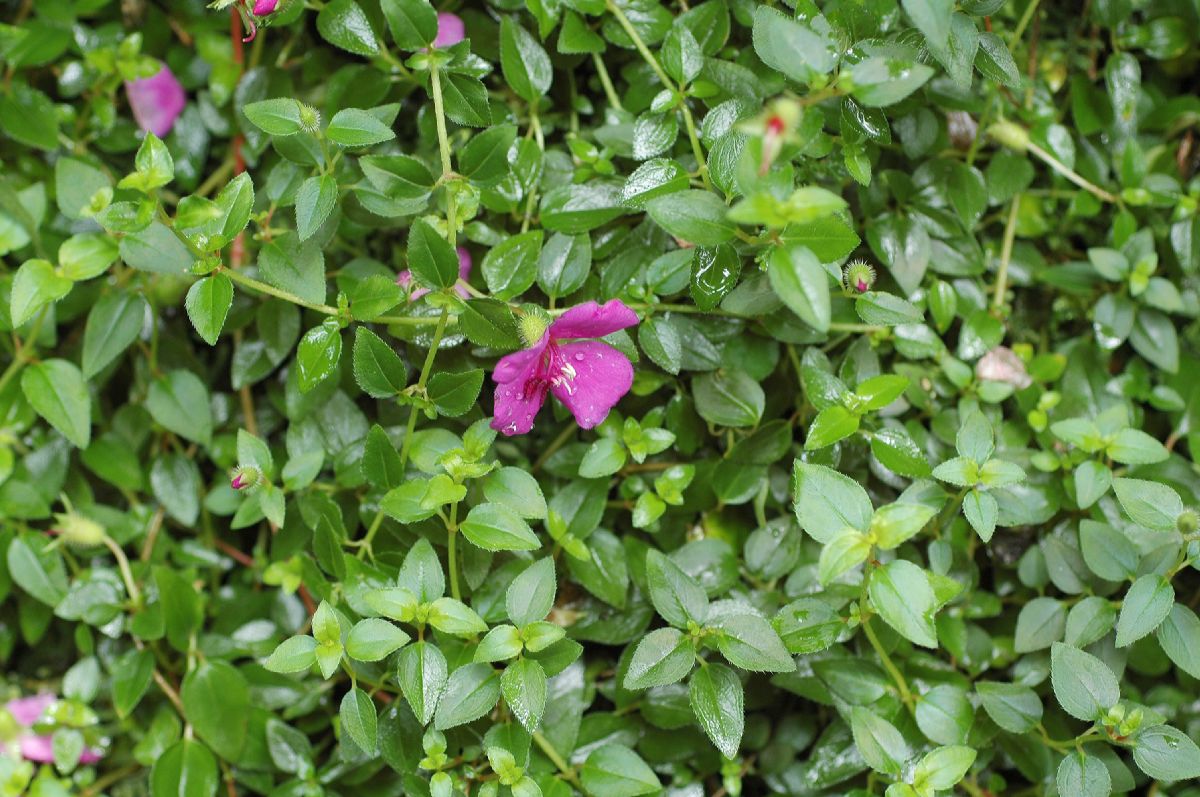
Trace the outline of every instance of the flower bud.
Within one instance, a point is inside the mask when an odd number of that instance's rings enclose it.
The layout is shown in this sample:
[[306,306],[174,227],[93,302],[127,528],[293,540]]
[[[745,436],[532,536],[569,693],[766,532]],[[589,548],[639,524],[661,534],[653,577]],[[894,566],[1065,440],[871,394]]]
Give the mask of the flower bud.
[[1180,514],[1177,519],[1177,527],[1180,532],[1185,535],[1195,533],[1200,526],[1200,517],[1195,510],[1187,509]]
[[1018,152],[1024,152],[1028,147],[1030,140],[1028,131],[1013,122],[1003,121],[991,125],[988,129],[988,134],[1001,144]]
[[316,132],[319,130],[321,117],[319,112],[314,108],[304,103],[300,103],[300,122],[304,129],[310,132]]
[[549,325],[549,319],[538,307],[527,311],[518,318],[517,326],[521,337],[526,347],[531,347],[537,344],[543,337]]
[[846,289],[854,293],[867,293],[875,283],[876,273],[873,267],[861,260],[855,260],[846,265],[843,274],[843,279]]
[[274,12],[278,8],[279,0],[256,0],[252,10],[253,14],[257,16],[265,16]]
[[102,544],[106,537],[106,529],[96,521],[71,511],[54,515],[57,523],[56,530],[63,540],[71,545],[82,547],[88,547]]
[[260,481],[261,475],[260,471],[256,467],[250,466],[240,466],[235,468],[231,477],[230,485],[235,490],[242,490],[255,485]]

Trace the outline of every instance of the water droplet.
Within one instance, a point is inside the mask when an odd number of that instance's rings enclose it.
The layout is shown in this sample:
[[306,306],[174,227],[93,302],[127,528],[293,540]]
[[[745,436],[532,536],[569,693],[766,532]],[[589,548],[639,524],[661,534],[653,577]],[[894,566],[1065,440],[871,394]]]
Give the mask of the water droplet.
[[574,359],[579,362],[580,362],[584,361],[585,357],[582,353],[577,353],[574,355]]

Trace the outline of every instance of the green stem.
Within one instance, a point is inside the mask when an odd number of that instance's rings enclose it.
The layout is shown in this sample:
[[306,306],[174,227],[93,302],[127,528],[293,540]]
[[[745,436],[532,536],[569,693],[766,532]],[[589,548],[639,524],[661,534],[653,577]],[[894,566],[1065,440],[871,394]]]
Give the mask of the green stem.
[[564,778],[582,792],[583,786],[575,772],[542,733],[534,731],[533,740],[559,771]]
[[1009,50],[1012,51],[1020,41],[1026,29],[1030,23],[1039,5],[1040,0],[1031,0],[1013,32],[1009,45]]
[[[442,164],[442,182],[448,180],[453,174],[451,159],[451,153],[448,137],[441,84],[439,67],[435,64],[431,70],[431,90],[433,95],[436,127],[438,136],[440,156]],[[456,245],[457,222],[456,215],[456,195],[452,189],[447,188],[447,205],[448,239],[452,247]]]
[[593,61],[597,71],[598,76],[609,104],[618,111],[623,110],[622,105],[613,85],[606,67],[599,53],[592,53]]
[[642,57],[655,73],[661,84],[678,97],[686,128],[693,152],[697,162],[697,170],[707,188],[711,188],[705,157],[697,135],[695,123],[682,91],[666,73],[657,59],[647,46],[636,29],[618,5],[612,0],[608,0],[606,6],[632,41]]
[[43,308],[34,321],[29,333],[13,360],[0,377],[0,394],[8,384],[32,358],[27,352],[34,346],[47,312],[47,308]]
[[861,614],[863,618],[861,625],[869,642],[885,668],[896,683],[902,701],[909,711],[915,713],[915,700],[904,676],[894,664],[870,626],[868,611],[864,600],[860,604]]
[[998,310],[1004,307],[1007,282],[1007,274],[1012,254],[1015,238],[1021,195],[1017,194],[1011,201],[1009,213],[1003,236],[1001,254],[997,274],[992,305]]
[[1120,199],[1115,195],[1095,185],[1064,164],[1048,152],[1031,141],[1027,144],[1027,149],[1049,166],[1071,182],[1102,200],[1114,204],[1120,204]]
[[337,308],[323,304],[309,302],[290,292],[248,276],[233,268],[228,268],[221,270],[228,278],[237,283],[256,292],[264,294],[328,315],[335,316],[339,314]]
[[[436,354],[448,325],[449,307],[443,307],[438,323],[416,385],[415,393],[419,395],[423,393],[431,373]],[[405,435],[399,454],[401,474],[406,466],[418,418],[419,406],[414,403],[411,408]],[[358,558],[361,559],[371,552],[371,544],[382,523],[384,513],[381,507],[371,523],[359,549]]]
[[457,548],[456,543],[458,532],[457,516],[459,503],[455,503],[451,506],[449,522],[447,526],[448,534],[448,566],[449,570],[451,594],[454,599],[461,601],[461,596],[458,578]]
[[102,542],[110,551],[117,561],[120,572],[131,600],[135,608],[141,607],[141,595],[133,576],[128,560],[120,546],[108,535],[104,535]]

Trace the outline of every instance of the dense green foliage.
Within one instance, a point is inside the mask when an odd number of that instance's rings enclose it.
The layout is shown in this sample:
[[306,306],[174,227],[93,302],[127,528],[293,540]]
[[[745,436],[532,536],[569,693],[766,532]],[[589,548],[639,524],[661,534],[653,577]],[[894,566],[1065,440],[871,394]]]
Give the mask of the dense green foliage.
[[440,9],[423,0],[9,0],[0,19],[0,707],[0,795],[551,797],[818,795],[1200,795],[1200,469],[1200,193],[1199,4],[1193,0],[452,0]]

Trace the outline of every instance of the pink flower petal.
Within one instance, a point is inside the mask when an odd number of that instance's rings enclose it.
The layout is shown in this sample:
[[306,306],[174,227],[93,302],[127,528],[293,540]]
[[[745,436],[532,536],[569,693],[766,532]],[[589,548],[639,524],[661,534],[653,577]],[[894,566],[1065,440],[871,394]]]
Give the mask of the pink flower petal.
[[496,385],[494,407],[494,418],[489,426],[507,436],[529,433],[535,418],[545,401],[548,383],[540,381],[516,381]]
[[461,18],[454,14],[444,12],[438,14],[438,31],[432,46],[439,48],[443,48],[452,46],[462,41],[465,37],[465,26]]
[[578,338],[593,338],[600,337],[637,324],[639,319],[636,314],[619,300],[613,299],[602,305],[592,301],[571,308],[550,325],[550,335],[555,339]]
[[79,763],[84,764],[90,764],[98,762],[102,758],[102,754],[98,751],[87,747],[81,755]]
[[581,428],[590,429],[602,422],[610,411],[631,388],[633,380],[633,368],[627,356],[602,341],[589,340],[559,346],[560,362],[574,370],[575,377],[566,376],[551,388],[553,393],[571,412]]
[[153,133],[160,138],[165,137],[171,130],[176,120],[185,107],[187,98],[184,89],[167,66],[163,64],[159,72],[150,77],[126,82],[125,87],[133,114],[140,128]]
[[40,736],[28,735],[20,738],[20,748],[22,757],[27,760],[39,763],[52,763],[54,759],[53,755],[52,740],[50,736]]
[[5,707],[19,725],[26,727],[32,726],[50,706],[56,702],[57,698],[54,694],[46,693],[13,700],[8,702]]
[[532,347],[508,354],[500,358],[493,372],[493,378],[497,383],[504,384],[519,382],[523,383],[535,379],[539,363],[549,343],[549,334],[544,334],[540,341]]
[[278,0],[256,0],[255,4],[253,8],[253,13],[257,16],[264,16],[273,13],[278,5]]

